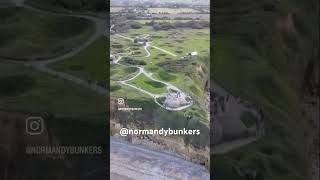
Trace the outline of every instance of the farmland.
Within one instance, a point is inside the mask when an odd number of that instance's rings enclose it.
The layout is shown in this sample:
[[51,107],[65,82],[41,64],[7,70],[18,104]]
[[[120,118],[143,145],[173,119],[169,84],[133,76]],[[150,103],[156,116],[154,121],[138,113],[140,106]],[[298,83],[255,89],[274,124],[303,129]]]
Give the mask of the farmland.
[[188,8],[148,8],[148,11],[152,14],[186,14],[197,13],[200,12],[194,9]]
[[196,14],[190,13],[192,14],[153,14],[151,15],[155,18],[166,19],[196,19],[209,20],[210,18],[210,14]]

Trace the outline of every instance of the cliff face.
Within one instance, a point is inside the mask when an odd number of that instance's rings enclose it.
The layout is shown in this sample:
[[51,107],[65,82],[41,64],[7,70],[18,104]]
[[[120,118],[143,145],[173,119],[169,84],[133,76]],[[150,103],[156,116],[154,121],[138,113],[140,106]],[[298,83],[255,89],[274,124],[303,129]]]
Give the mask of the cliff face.
[[[213,161],[218,172],[228,172],[234,166],[259,172],[268,179],[278,178],[283,179],[306,179],[308,173],[304,151],[304,136],[307,120],[301,112],[302,94],[303,96],[302,86],[306,76],[318,82],[317,76],[319,72],[318,42],[319,36],[318,30],[319,16],[319,2],[315,0],[308,1],[270,0],[257,1],[251,0],[215,0],[211,11],[213,12],[214,32],[213,52],[211,58],[213,66],[211,73],[214,80],[223,86],[234,95],[247,99],[261,106],[266,112],[266,137],[257,143],[235,151],[225,156],[215,157]],[[263,152],[265,148],[272,153]],[[267,153],[269,157],[263,157]],[[276,158],[280,162],[275,163]],[[220,173],[216,173],[218,179]]]
[[[39,135],[32,135],[27,133],[26,126],[27,121],[26,120],[30,115],[24,113],[18,112],[10,112],[0,111],[0,179],[7,177],[7,179],[28,179],[35,170],[39,170],[40,167],[43,168],[38,174],[40,177],[43,173],[44,175],[53,177],[58,174],[63,172],[64,162],[64,156],[62,155],[29,154],[28,155],[27,149],[28,147],[45,146],[55,146],[59,144],[51,129],[46,126],[46,122],[44,122],[44,128],[43,132]],[[60,165],[60,168],[56,168],[53,164]],[[41,115],[41,117],[48,117],[45,115]],[[55,157],[57,160],[53,161]]]
[[[308,62],[315,60],[318,46],[319,33],[318,24],[319,20],[318,15],[318,1],[312,0],[307,2],[301,1],[288,1],[266,0],[261,1],[243,0],[238,1],[224,0],[217,0],[214,4],[213,13],[214,11],[213,22],[215,22],[214,30],[217,35],[217,41],[219,41],[221,36],[227,36],[238,43],[234,46],[241,48],[242,52],[237,54],[238,61],[244,60],[248,61],[250,60],[263,59],[264,63],[282,76],[287,79],[297,87],[301,84]],[[219,61],[213,61],[214,64],[219,65]],[[218,77],[219,69],[216,69]]]

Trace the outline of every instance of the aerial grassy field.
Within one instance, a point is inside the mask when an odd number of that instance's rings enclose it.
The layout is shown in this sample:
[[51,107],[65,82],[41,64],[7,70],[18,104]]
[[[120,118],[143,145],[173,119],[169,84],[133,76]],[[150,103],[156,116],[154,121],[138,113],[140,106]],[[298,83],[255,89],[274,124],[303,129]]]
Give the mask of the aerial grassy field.
[[[151,52],[151,58],[147,58],[153,61],[159,62],[164,61],[168,58],[171,60],[179,60],[179,56],[180,57],[184,56],[188,53],[196,51],[198,52],[200,56],[208,56],[209,52],[210,42],[210,29],[176,29],[165,31],[154,31],[152,27],[144,25],[145,24],[141,23],[142,27],[141,29],[130,29],[127,33],[123,33],[122,35],[133,38],[137,37],[142,37],[145,35],[149,34],[151,38],[152,44],[159,47],[171,52],[177,55],[178,57],[174,57],[170,55],[158,50],[154,48],[149,48]],[[132,41],[128,40],[116,41],[120,38],[117,38],[113,40],[120,44],[124,43],[128,44],[126,46],[132,45]]]
[[104,98],[98,95],[94,92],[74,84],[72,82],[59,79],[50,76],[36,71],[30,67],[22,65],[0,62],[0,72],[1,70],[0,79],[1,83],[0,94],[0,109],[19,111],[40,112],[50,112],[58,116],[69,117],[91,117],[93,119],[96,117],[104,117],[105,110],[104,106],[105,102]]
[[110,10],[111,13],[115,13],[120,12],[126,8],[123,7],[111,7]]
[[84,42],[90,35],[94,29],[94,28],[91,22],[84,19],[71,17],[63,17],[50,15],[46,15],[29,11],[22,8],[13,7],[9,8],[1,8],[0,15],[0,20],[1,24],[0,31],[0,56],[15,59],[32,60],[43,59],[56,56],[69,51],[74,47]]
[[[133,57],[143,57],[147,55],[142,46],[140,45],[135,44],[130,40],[126,39],[113,35],[111,35],[111,39],[110,44],[111,49],[110,53],[113,54],[119,54],[119,52],[122,56],[126,56],[130,55],[131,56],[130,52],[134,52]],[[136,35],[131,37],[133,38],[140,36],[138,35],[140,34],[134,34]]]
[[[207,121],[204,102],[205,95],[204,88],[205,81],[209,76],[209,59],[208,61],[210,42],[210,33],[209,29],[176,29],[165,31],[154,31],[152,27],[145,24],[145,21],[135,21],[141,23],[141,28],[137,29],[130,29],[125,33],[121,33],[121,35],[134,39],[136,37],[143,37],[148,35],[153,45],[177,55],[173,56],[167,53],[153,47],[148,47],[149,52],[151,53],[151,57],[145,57],[146,53],[142,45],[138,45],[130,40],[119,37],[115,35],[111,35],[111,54],[115,53],[123,53],[123,56],[130,56],[135,61],[142,61],[145,63],[144,67],[147,72],[152,74],[154,78],[171,83],[187,93],[192,95],[195,101],[192,112],[193,111],[198,113],[194,113],[203,120]],[[136,82],[134,83],[143,89],[149,90],[154,93],[161,93],[165,91],[152,87],[152,85],[145,83],[147,79],[140,77],[131,81],[128,83]],[[125,68],[116,66],[117,67],[111,69],[112,77],[118,76],[117,73],[119,71],[121,77],[125,77],[123,74],[124,70],[119,70]],[[198,56],[189,58],[184,60],[182,59],[186,54],[194,51],[198,51]],[[119,85],[115,85],[114,91],[118,96],[120,91]],[[129,51],[137,52],[141,52],[133,55],[126,55]],[[139,94],[139,92],[133,89],[129,90]],[[124,63],[125,61],[121,59],[120,63]],[[128,76],[132,77],[132,73]],[[140,94],[144,94],[141,91]],[[130,94],[130,92],[125,93]]]
[[105,52],[107,50],[108,44],[106,37],[100,37],[99,39],[78,54],[70,58],[58,63],[52,65],[53,68],[59,71],[62,71],[80,77],[84,79],[96,80],[101,83],[106,84],[107,74],[107,68],[109,67],[108,63],[108,59]]

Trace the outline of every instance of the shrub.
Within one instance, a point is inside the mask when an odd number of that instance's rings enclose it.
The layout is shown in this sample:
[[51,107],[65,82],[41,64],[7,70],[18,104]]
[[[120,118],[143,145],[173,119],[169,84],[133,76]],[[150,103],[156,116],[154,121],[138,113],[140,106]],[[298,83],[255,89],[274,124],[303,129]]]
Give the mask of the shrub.
[[36,80],[33,77],[23,74],[19,75],[16,75],[4,77],[0,78],[0,85],[1,83],[0,90],[0,95],[3,96],[15,96],[19,94],[21,94],[29,90],[36,84]]
[[245,111],[247,112],[243,112],[240,117],[241,121],[244,123],[247,128],[249,128],[255,125],[256,123],[256,118],[251,112]]
[[119,85],[113,85],[115,86],[111,86],[110,89],[111,92],[117,91],[121,89],[121,86]]

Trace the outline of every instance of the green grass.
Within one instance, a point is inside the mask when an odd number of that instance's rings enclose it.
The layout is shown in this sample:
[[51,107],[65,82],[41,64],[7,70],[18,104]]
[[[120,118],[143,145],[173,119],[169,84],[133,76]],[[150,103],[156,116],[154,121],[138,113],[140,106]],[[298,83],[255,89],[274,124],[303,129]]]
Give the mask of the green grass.
[[247,112],[243,112],[240,117],[241,121],[244,123],[247,128],[249,128],[255,125],[256,123],[256,118],[251,112],[245,111]]
[[173,74],[169,72],[162,71],[161,70],[158,74],[161,79],[165,81],[172,81],[176,79],[176,76]]
[[132,84],[136,86],[137,87],[152,93],[157,94],[165,93],[167,91],[166,89],[166,85],[162,83],[154,81],[145,76],[145,75],[142,74],[127,83]]
[[66,12],[74,11],[81,12],[95,11],[100,12],[107,10],[107,8],[105,5],[105,1],[101,0],[58,0],[60,1],[52,0],[48,0],[44,1],[40,0],[27,0],[26,3],[30,5],[34,6],[38,8],[47,10],[51,11]]
[[[210,38],[210,29],[180,29],[165,31],[154,31],[151,27],[143,25],[141,29],[130,29],[127,33],[123,33],[123,35],[129,37],[133,38],[137,36],[140,36],[148,34],[152,37],[153,45],[154,45],[169,51],[177,55],[179,57],[174,57],[170,55],[158,50],[154,48],[149,48],[151,53],[151,57],[145,58],[141,55],[142,59],[148,59],[153,63],[157,63],[165,61],[169,58],[169,59],[174,60],[178,60],[187,53],[191,52],[196,51],[202,56],[209,56]],[[125,47],[129,47],[133,44],[131,41],[121,38],[112,36],[111,41],[124,45]],[[142,50],[140,45],[140,51],[145,52]],[[115,50],[111,49],[111,53]],[[167,54],[163,56],[160,54]],[[146,53],[142,53],[143,55]]]
[[[216,179],[225,176],[225,179],[241,179],[234,170],[235,167],[240,167],[244,169],[250,169],[262,173],[266,180],[274,180],[278,179],[289,180],[293,179],[300,180],[306,179],[306,177],[300,173],[306,169],[303,164],[299,163],[304,161],[302,156],[294,149],[290,149],[284,144],[273,139],[267,138],[269,139],[264,139],[259,142],[253,144],[246,147],[243,147],[232,152],[221,156],[212,156],[215,160],[214,166],[216,167],[212,176]],[[299,171],[295,170],[299,167]]]
[[109,67],[108,63],[109,63],[105,53],[106,50],[108,45],[107,43],[107,39],[105,37],[101,37],[98,39],[92,44],[78,54],[70,58],[56,64],[52,65],[53,68],[59,71],[63,71],[69,74],[72,74],[81,78],[86,79],[96,80],[102,84],[106,84],[107,74],[107,68]]
[[[265,58],[258,55],[254,50],[239,44],[239,39],[237,37],[218,35],[216,40],[217,44],[214,48],[214,57],[213,66],[215,67],[214,72],[214,78],[220,83],[237,94],[247,97],[273,109],[286,116],[292,113],[298,112],[298,105],[299,103],[297,93],[292,87],[287,79],[282,76]],[[236,74],[241,74],[241,76],[233,76]],[[232,51],[234,53],[228,53]]]
[[120,85],[112,85],[110,88],[110,90],[111,92],[118,91],[122,88]]
[[0,97],[7,96],[15,96],[25,92],[31,89],[36,84],[35,79],[27,75],[22,74],[19,74],[15,75],[3,77],[0,78],[0,85],[1,83],[0,90]]
[[0,99],[0,109],[19,111],[42,112],[40,111],[50,112],[58,116],[71,117],[87,117],[91,116],[91,118],[104,116],[105,110],[105,101],[103,97],[95,94],[95,92],[79,86],[71,82],[51,77],[51,76],[38,72],[26,66],[6,63],[0,63],[0,79],[8,79],[8,77],[20,77],[19,80],[13,83],[21,82],[22,76],[28,77],[28,79],[32,79],[32,84],[25,87],[24,91],[16,91],[16,93],[8,95],[2,95]]
[[[110,96],[115,97],[130,98],[135,99],[139,99],[143,98],[146,99],[150,99],[151,97],[145,93],[139,92],[136,90],[131,88],[131,87],[123,85],[115,81],[111,80],[110,83],[110,89],[114,91],[111,91]],[[117,87],[120,86],[121,88]]]
[[134,67],[128,67],[120,65],[111,64],[110,69],[110,79],[116,81],[129,79],[138,73],[138,69]]
[[0,31],[0,52],[1,56],[16,59],[31,60],[43,59],[56,56],[67,52],[85,41],[93,31],[93,25],[91,22],[81,18],[56,16],[37,13],[25,9],[14,7],[9,8],[1,8],[0,15],[0,20],[1,24]]

